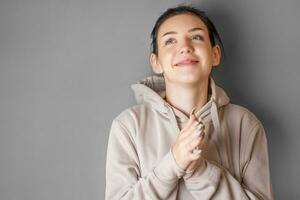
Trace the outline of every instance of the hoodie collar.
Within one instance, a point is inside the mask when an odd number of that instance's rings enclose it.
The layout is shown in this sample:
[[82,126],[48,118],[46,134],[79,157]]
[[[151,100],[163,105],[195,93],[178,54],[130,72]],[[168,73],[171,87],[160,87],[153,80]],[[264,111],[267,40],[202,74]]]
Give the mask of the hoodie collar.
[[[154,76],[149,76],[131,85],[134,92],[135,98],[138,104],[146,102],[150,104],[156,110],[171,118],[175,129],[178,131],[179,130],[177,122],[184,122],[188,120],[188,117],[184,113],[170,105],[165,99],[165,81],[163,75],[152,75]],[[220,129],[220,121],[218,115],[218,108],[219,108],[229,103],[229,98],[225,92],[222,88],[216,85],[212,77],[210,77],[209,88],[209,96],[208,101],[203,107],[199,108],[194,107],[190,114],[194,112],[198,120],[202,120],[205,123],[213,122],[214,127],[218,132]]]

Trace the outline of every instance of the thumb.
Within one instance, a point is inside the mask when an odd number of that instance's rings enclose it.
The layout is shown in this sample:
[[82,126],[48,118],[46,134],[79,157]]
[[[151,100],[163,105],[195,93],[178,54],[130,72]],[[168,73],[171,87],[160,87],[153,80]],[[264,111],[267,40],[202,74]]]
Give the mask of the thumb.
[[195,108],[193,108],[190,114],[188,122],[186,124],[183,129],[185,130],[191,126],[195,120],[196,118],[195,113],[194,115]]

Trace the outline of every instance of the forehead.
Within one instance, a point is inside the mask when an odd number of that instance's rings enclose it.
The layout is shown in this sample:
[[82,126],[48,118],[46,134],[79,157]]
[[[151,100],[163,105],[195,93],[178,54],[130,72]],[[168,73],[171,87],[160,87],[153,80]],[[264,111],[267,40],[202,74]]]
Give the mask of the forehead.
[[158,37],[160,37],[165,33],[170,31],[181,32],[186,32],[192,28],[196,28],[196,27],[204,29],[205,32],[208,33],[207,27],[206,26],[202,20],[197,16],[193,14],[180,14],[171,17],[164,21],[160,26],[158,32]]

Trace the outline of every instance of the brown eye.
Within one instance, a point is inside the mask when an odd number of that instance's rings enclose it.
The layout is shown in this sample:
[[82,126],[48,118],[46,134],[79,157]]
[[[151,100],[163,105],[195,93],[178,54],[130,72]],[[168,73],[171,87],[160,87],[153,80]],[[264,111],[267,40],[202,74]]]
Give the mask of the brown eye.
[[166,45],[170,44],[175,43],[175,39],[171,38],[169,39],[165,42],[165,46]]
[[195,35],[191,38],[193,39],[198,40],[203,40],[203,37],[200,35]]

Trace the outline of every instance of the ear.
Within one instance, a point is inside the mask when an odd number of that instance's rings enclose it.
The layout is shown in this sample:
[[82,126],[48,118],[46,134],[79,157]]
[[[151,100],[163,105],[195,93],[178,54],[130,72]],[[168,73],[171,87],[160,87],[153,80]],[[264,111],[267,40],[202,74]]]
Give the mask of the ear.
[[149,59],[150,61],[150,63],[154,72],[154,73],[159,74],[163,73],[163,70],[160,63],[159,62],[157,55],[153,53],[152,52]]
[[217,43],[212,49],[212,61],[213,67],[217,67],[220,63],[221,57],[221,49],[219,45]]

